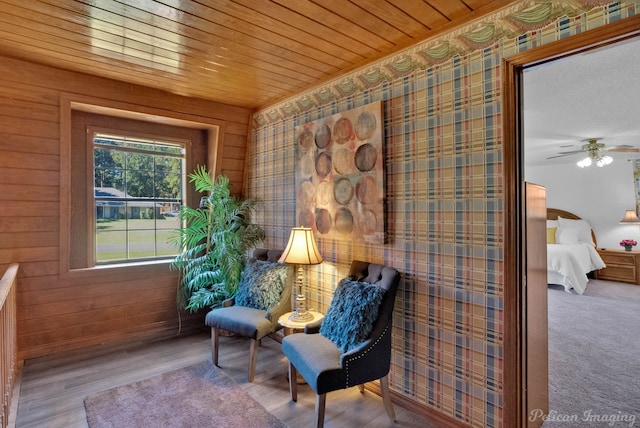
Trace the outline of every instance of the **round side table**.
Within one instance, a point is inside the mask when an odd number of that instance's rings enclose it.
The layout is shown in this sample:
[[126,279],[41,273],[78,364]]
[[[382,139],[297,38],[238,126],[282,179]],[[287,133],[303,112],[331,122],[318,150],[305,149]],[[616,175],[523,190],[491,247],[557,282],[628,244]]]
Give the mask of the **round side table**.
[[284,328],[284,335],[286,336],[293,333],[297,333],[302,332],[307,324],[320,320],[325,316],[321,313],[313,311],[307,311],[313,316],[313,320],[305,321],[300,322],[291,320],[289,318],[292,312],[285,313],[278,319],[278,323]]

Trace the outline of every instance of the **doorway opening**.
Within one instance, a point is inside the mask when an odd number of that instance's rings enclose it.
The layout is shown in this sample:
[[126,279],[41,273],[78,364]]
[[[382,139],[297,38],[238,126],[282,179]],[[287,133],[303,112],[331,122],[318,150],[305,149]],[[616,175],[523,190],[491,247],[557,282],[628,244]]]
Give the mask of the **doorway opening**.
[[505,372],[516,375],[505,379],[505,409],[511,409],[505,415],[505,423],[509,426],[530,426],[528,416],[533,409],[529,403],[529,386],[527,382],[528,368],[535,365],[527,360],[526,345],[529,332],[526,322],[528,312],[540,308],[528,307],[526,303],[526,289],[525,272],[527,260],[526,245],[527,238],[523,228],[524,210],[524,194],[523,189],[525,180],[524,167],[523,74],[525,70],[576,54],[583,53],[615,43],[631,39],[640,35],[640,17],[636,16],[605,27],[586,32],[515,56],[505,60],[503,84],[505,93],[504,104],[506,209],[513,214],[506,221],[507,238],[505,244],[505,258],[512,261],[505,268],[505,279],[507,284],[517,284],[505,289]]

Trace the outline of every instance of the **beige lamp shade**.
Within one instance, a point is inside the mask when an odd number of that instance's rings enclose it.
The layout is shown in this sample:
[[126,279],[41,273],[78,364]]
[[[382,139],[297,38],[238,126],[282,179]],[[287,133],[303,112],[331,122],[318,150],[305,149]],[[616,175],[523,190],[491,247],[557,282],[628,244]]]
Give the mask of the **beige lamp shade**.
[[290,237],[287,245],[279,261],[286,264],[305,265],[312,265],[322,263],[323,259],[318,250],[314,236],[311,228],[299,227],[292,228]]
[[624,217],[620,220],[620,224],[640,224],[640,217],[639,219],[635,210],[626,210]]

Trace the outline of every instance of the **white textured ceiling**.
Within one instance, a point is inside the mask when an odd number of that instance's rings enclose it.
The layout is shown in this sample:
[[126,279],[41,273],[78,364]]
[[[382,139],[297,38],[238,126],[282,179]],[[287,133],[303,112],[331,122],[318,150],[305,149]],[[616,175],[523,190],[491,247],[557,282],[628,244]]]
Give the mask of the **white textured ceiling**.
[[[564,151],[579,150],[587,138],[602,138],[601,142],[608,146],[629,145],[640,148],[640,36],[627,41],[525,70],[524,75],[524,149],[526,165],[562,164],[574,164],[584,155],[576,154],[549,160],[545,159]],[[640,158],[640,153],[609,153],[614,159],[613,166],[621,160],[629,158]]]

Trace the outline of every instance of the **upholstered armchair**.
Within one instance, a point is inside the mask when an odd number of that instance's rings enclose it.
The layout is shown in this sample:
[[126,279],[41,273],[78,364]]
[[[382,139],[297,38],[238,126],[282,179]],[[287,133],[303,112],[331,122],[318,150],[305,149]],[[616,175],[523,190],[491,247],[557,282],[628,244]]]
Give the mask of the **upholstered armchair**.
[[211,310],[206,316],[205,324],[211,328],[212,363],[218,366],[218,352],[220,329],[250,339],[250,352],[248,372],[248,379],[251,383],[254,378],[258,347],[261,339],[281,328],[278,322],[280,316],[291,310],[291,299],[293,275],[291,267],[277,262],[283,250],[274,250],[258,249],[253,252],[253,257],[246,263],[238,289],[234,297],[223,302],[222,307]]
[[359,261],[353,261],[347,278],[342,279],[336,289],[325,318],[316,323],[307,325],[304,333],[289,335],[283,339],[282,350],[289,360],[289,383],[292,401],[297,401],[297,386],[296,377],[298,372],[316,393],[316,427],[323,427],[326,398],[328,392],[355,386],[364,392],[364,383],[379,379],[385,409],[390,419],[396,420],[389,393],[387,376],[390,368],[392,313],[400,276],[397,270],[386,266]]

